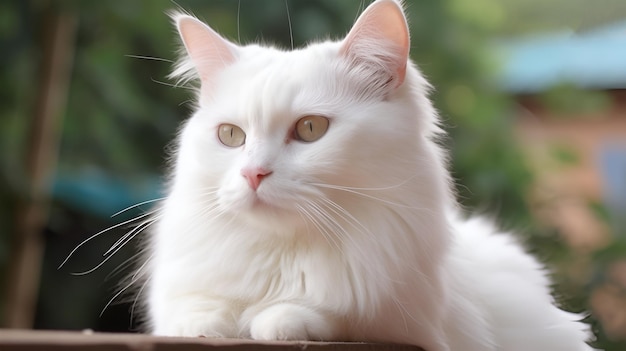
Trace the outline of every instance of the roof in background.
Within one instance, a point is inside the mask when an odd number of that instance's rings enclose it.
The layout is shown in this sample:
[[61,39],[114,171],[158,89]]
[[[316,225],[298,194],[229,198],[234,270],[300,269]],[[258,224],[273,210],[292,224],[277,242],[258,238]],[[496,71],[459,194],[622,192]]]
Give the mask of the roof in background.
[[559,84],[573,84],[581,88],[600,89],[613,89],[626,88],[626,21],[616,23],[581,33],[568,32],[517,39],[502,42],[497,45],[497,51],[503,57],[504,63],[503,70],[499,78],[501,85],[505,91],[515,93],[533,93],[543,91]]

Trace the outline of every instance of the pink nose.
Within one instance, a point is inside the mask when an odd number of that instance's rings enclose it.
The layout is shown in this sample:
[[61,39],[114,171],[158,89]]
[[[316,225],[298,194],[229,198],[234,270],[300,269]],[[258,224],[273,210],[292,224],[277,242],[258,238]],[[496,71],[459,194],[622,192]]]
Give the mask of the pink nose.
[[249,185],[253,190],[257,190],[261,182],[265,177],[269,176],[273,172],[260,167],[246,167],[241,170],[242,177],[245,177]]

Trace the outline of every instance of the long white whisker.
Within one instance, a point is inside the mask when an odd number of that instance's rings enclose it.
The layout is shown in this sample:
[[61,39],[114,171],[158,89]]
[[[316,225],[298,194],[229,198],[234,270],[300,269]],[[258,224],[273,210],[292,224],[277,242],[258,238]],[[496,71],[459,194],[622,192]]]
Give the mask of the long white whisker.
[[110,216],[112,218],[132,209],[146,204],[158,201],[165,199],[165,197],[161,197],[163,198],[160,198],[149,200],[144,201],[125,208],[125,209],[119,211]]
[[109,231],[120,227],[127,224],[145,217],[151,215],[153,212],[149,212],[117,224],[107,228],[99,232],[84,240],[75,247],[68,255],[60,265],[57,269],[62,268],[64,264],[68,261],[77,250],[88,242],[101,235]]
[[142,271],[143,271],[152,258],[154,256],[150,256],[149,258],[145,260],[145,261],[136,271],[132,276],[131,279],[131,281],[133,281],[137,280],[138,277],[141,272]]
[[335,202],[327,198],[320,198],[329,206],[329,209],[339,216],[345,221],[350,224],[356,229],[366,233],[370,235],[373,235],[363,224],[350,213],[345,209],[339,205]]
[[408,329],[408,325],[405,314],[409,315],[414,321],[415,319],[410,314],[407,310],[397,299],[398,298],[392,298],[392,301],[396,306],[400,312],[400,314],[402,317],[405,329],[405,331],[408,335],[409,330]]
[[190,90],[194,90],[194,88],[192,87],[182,85],[174,84],[169,83],[157,80],[153,78],[151,78],[151,80],[152,82],[160,84],[174,88],[181,88]]
[[162,216],[156,216],[138,225],[120,238],[104,253],[103,252],[103,256],[105,256],[115,249],[115,248],[136,232],[141,230],[160,218]]
[[364,193],[349,188],[338,186],[331,185],[327,184],[316,183],[311,185],[320,187],[343,191],[357,195],[367,198],[375,200],[391,205],[399,207],[406,208],[424,210],[429,210],[425,208],[418,208],[414,206],[410,206],[402,204],[397,203]]
[[116,298],[117,298],[135,283],[137,281],[131,281],[131,282],[127,284],[124,288],[120,289],[107,303],[101,311],[99,316],[102,317],[103,314],[106,310],[112,303]]
[[313,202],[308,201],[308,204],[310,209],[315,212],[318,216],[314,217],[323,225],[322,227],[328,228],[323,232],[327,234],[326,235],[333,243],[343,254],[342,246],[335,240],[339,240],[343,244],[341,234],[346,231],[324,211],[320,206]]
[[139,253],[133,255],[129,258],[125,260],[108,274],[105,278],[105,280],[109,280],[110,279],[114,276],[118,274],[127,267],[129,266],[130,262],[136,259],[139,254]]
[[290,15],[289,8],[287,0],[285,0],[285,4],[286,8],[287,16],[289,27],[290,40],[291,46],[291,50],[295,49],[294,48],[294,42],[292,25]]
[[359,191],[359,190],[364,191],[381,191],[393,189],[403,186],[405,184],[416,177],[418,176],[416,175],[413,176],[397,184],[387,186],[375,187],[363,188],[365,187],[353,187],[336,185],[328,184],[313,183],[313,185],[326,186],[330,186],[345,189],[347,189]]
[[127,238],[125,242],[121,243],[111,254],[107,256],[98,264],[94,267],[86,271],[80,272],[75,272],[70,274],[78,276],[86,275],[96,270],[106,263],[110,259],[123,247],[140,233],[156,221],[150,221],[141,224],[140,226],[143,226],[141,230],[137,231],[131,236]]
[[161,61],[169,63],[173,63],[173,61],[168,59],[161,58],[155,57],[145,56],[128,54],[127,55],[123,55],[126,57],[140,59],[150,60]]
[[[344,221],[356,229],[370,237],[370,239],[374,235],[346,210],[329,199],[323,198],[321,199],[327,203],[319,205],[323,205]],[[352,235],[347,231],[338,223],[333,219],[333,220],[339,228],[341,232],[355,247],[359,248],[362,254],[367,255],[367,252],[363,252],[360,245],[357,245]],[[326,217],[330,219],[333,217],[325,213]],[[335,208],[330,207],[332,203]],[[349,219],[351,217],[352,221]]]
[[139,290],[136,295],[132,305],[131,307],[130,316],[131,324],[134,317],[134,312],[138,301],[145,288],[150,280],[150,277],[148,277],[144,282]]
[[[194,100],[192,99],[189,99],[185,100],[178,104],[178,106],[183,106],[185,104],[190,103],[194,103]],[[187,88],[190,89],[194,89],[192,88]]]
[[403,207],[408,207],[408,206],[400,204],[399,204],[386,200],[367,194],[354,190],[346,188],[330,186],[331,185],[322,185],[323,187],[327,187],[332,189],[339,190],[351,193],[368,198],[392,205]]
[[240,29],[240,16],[241,0],[238,1],[237,12],[237,33],[238,43],[241,44]]
[[341,250],[337,242],[333,239],[332,234],[329,233],[326,228],[323,227],[319,222],[317,218],[310,213],[305,208],[298,204],[296,204],[296,208],[305,216],[310,220],[314,227],[318,228],[317,229],[327,242],[330,246],[334,245],[334,246]]

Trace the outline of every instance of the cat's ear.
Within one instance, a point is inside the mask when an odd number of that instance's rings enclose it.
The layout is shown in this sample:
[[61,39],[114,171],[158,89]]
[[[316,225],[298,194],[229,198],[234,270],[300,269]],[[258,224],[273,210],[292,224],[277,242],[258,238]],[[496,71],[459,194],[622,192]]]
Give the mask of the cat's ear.
[[170,76],[187,80],[191,78],[191,72],[195,69],[202,83],[203,89],[208,85],[212,77],[220,70],[236,61],[237,46],[222,37],[210,27],[194,17],[180,13],[173,13],[172,17],[189,59],[181,62]]
[[367,69],[376,71],[377,80],[386,80],[381,83],[394,89],[400,86],[405,78],[410,47],[409,32],[407,22],[399,0],[378,0],[371,4],[360,16],[342,43],[340,54],[349,59],[352,65],[363,66]]

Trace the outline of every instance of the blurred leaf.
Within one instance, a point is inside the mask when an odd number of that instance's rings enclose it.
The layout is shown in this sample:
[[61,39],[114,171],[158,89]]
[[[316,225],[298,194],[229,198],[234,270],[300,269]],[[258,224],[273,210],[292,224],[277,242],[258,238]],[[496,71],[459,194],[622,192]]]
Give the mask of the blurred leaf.
[[570,147],[565,145],[560,144],[554,145],[550,148],[550,156],[560,164],[566,166],[570,166],[575,165],[580,163],[580,158],[578,154]]
[[598,117],[600,113],[611,107],[611,98],[605,91],[585,90],[569,85],[560,85],[541,94],[541,103],[553,113],[562,118],[584,117],[591,118]]

